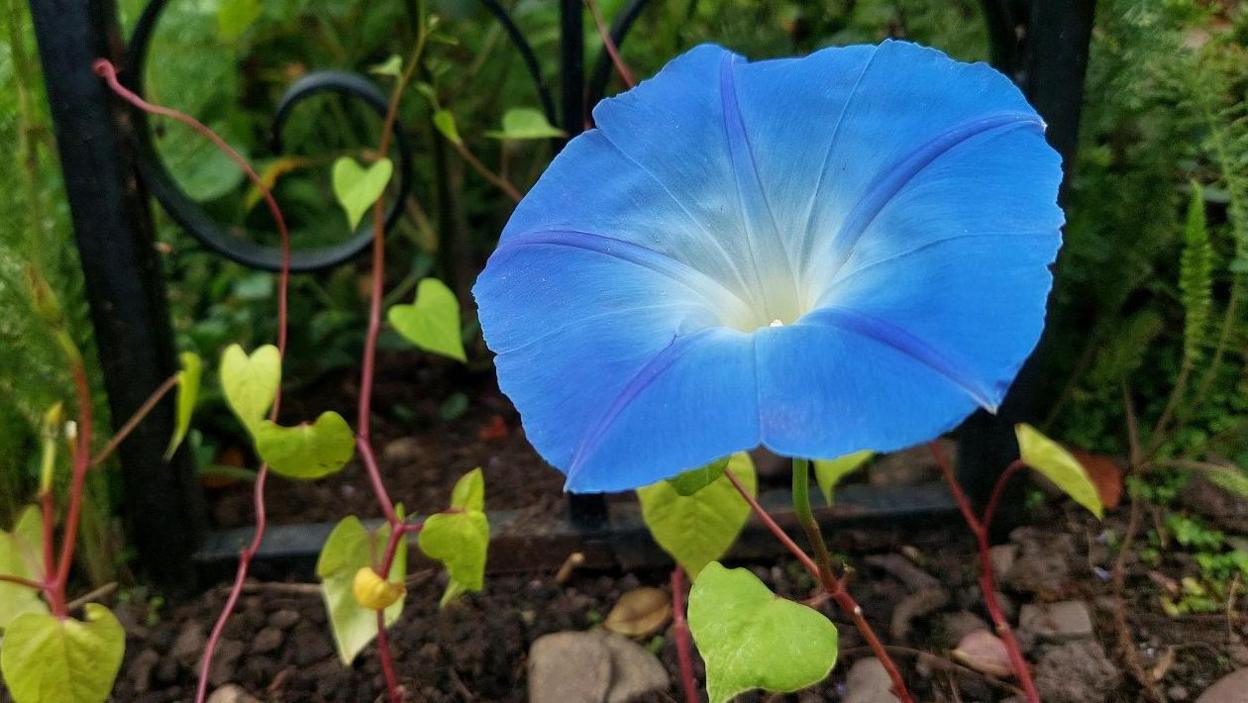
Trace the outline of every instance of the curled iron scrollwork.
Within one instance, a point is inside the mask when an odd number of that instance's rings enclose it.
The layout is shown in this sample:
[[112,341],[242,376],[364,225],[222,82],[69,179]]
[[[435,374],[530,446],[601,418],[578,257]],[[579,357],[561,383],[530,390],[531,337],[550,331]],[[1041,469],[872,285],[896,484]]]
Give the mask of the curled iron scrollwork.
[[[207,248],[243,265],[273,272],[281,267],[280,249],[241,238],[213,218],[200,204],[188,196],[160,158],[145,113],[133,112],[136,160],[144,184],[175,222]],[[271,144],[275,153],[282,152],[282,130],[296,105],[314,95],[333,93],[361,101],[382,116],[387,110],[388,97],[371,81],[359,75],[343,71],[325,70],[309,73],[292,84],[279,101],[273,123]],[[485,9],[502,25],[531,78],[543,112],[552,124],[562,124],[573,134],[580,131],[582,115],[564,115],[560,121],[549,84],[543,74],[535,52],[500,0],[480,0]],[[144,95],[144,73],[151,43],[158,21],[169,0],[150,0],[135,25],[126,52],[126,67],[122,80],[135,94]],[[353,258],[367,247],[373,238],[371,228],[366,222],[349,238],[337,244],[313,248],[292,247],[290,265],[291,271],[311,271],[333,267]],[[395,140],[397,184],[386,214],[385,225],[388,230],[401,216],[403,202],[411,187],[413,171],[412,143],[400,124],[395,124]],[[602,98],[610,78],[611,66],[607,52],[602,51],[596,59],[588,86],[580,86],[586,105],[592,105]],[[610,34],[617,45],[621,43],[649,0],[631,0],[615,19]],[[577,65],[560,65],[561,80],[584,75],[580,58],[563,57]]]
[[[144,113],[134,111],[137,164],[145,186],[175,221],[206,247],[232,260],[252,268],[274,271],[281,267],[281,253],[277,247],[264,245],[238,237],[215,219],[198,203],[187,195],[166,167],[157,150]],[[388,107],[388,99],[375,84],[359,75],[341,71],[316,71],[303,76],[289,87],[279,102],[272,130],[272,143],[275,151],[281,152],[283,127],[297,103],[317,94],[333,93],[360,100],[383,117]],[[312,271],[333,267],[354,257],[369,245],[373,236],[371,225],[365,223],[347,239],[337,244],[313,248],[300,248],[292,243],[290,266],[291,271]],[[127,48],[124,81],[131,90],[143,96],[143,77],[149,47],[160,16],[169,0],[153,0],[145,8],[134,28]],[[413,154],[411,143],[401,125],[395,124],[396,188],[386,213],[385,226],[391,228],[401,216],[403,203],[411,187]]]

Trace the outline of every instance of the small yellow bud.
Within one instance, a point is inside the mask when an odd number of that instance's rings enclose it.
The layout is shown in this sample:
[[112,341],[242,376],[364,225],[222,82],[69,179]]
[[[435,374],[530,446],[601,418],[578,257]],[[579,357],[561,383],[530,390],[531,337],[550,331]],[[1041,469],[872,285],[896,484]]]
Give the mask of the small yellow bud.
[[363,567],[357,571],[353,583],[353,594],[358,604],[365,608],[376,610],[381,610],[387,608],[405,594],[405,588],[403,584],[390,582],[384,579],[370,567]]

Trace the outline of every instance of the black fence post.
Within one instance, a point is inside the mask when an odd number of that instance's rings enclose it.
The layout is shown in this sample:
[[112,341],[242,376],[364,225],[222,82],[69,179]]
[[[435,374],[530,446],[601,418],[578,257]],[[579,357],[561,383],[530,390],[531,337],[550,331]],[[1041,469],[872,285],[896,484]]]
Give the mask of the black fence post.
[[[1015,27],[1001,27],[1002,15],[989,15],[994,38],[994,58],[1007,57],[1008,63],[997,67],[1014,73],[1029,100],[1047,123],[1046,138],[1062,157],[1065,176],[1058,202],[1065,203],[1078,140],[1078,131],[1094,16],[1095,0],[1040,0],[1032,4],[1021,44],[1022,58],[1001,34],[1011,35]],[[1056,341],[1051,334],[1044,334],[1033,356],[1024,366],[996,416],[979,411],[962,426],[958,466],[958,480],[972,497],[981,503],[986,499],[998,474],[1019,454],[1013,430],[1014,423],[1038,420],[1054,396],[1053,375],[1046,366],[1049,349]],[[998,520],[1001,530],[1009,529],[1008,520]],[[999,0],[1000,8],[1008,7],[1008,3]],[[987,0],[986,8],[999,3]]]
[[[138,184],[133,154],[124,132],[131,124],[91,66],[98,56],[118,60],[124,51],[114,0],[31,0],[30,4],[70,209],[111,413],[115,423],[126,420],[177,367],[160,262],[156,253],[147,199]],[[203,502],[188,449],[182,448],[169,463],[162,458],[173,424],[173,398],[166,398],[118,449],[123,472],[128,537],[137,549],[142,566],[155,583],[175,593],[188,592],[194,585],[193,552],[203,531]]]
[[[584,5],[582,0],[560,0],[560,90],[561,126],[570,138],[584,131],[587,113],[584,68]],[[600,494],[568,494],[570,520],[578,527],[591,531],[604,528],[608,521],[608,510],[605,496]]]

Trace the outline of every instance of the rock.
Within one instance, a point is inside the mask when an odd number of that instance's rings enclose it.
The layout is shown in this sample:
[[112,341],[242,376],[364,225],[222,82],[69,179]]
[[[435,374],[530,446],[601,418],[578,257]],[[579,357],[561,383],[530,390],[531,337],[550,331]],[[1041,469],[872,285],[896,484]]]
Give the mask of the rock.
[[284,640],[284,635],[281,629],[270,626],[262,629],[251,642],[251,652],[254,654],[263,654],[277,650],[282,644]]
[[625,638],[602,631],[576,632],[569,631],[550,634],[537,639],[530,648],[528,667],[529,702],[537,703],[623,703],[669,687],[669,680],[666,671],[656,658],[640,646]]
[[239,658],[244,652],[246,648],[242,642],[230,639],[221,639],[217,646],[208,675],[209,682],[215,686],[222,686],[234,680]]
[[604,636],[603,639],[611,653],[611,684],[606,699],[608,703],[628,703],[654,693],[668,690],[670,683],[666,670],[657,658],[644,648],[630,640],[620,636]]
[[1013,531],[1010,536],[1011,540],[1019,545],[1019,554],[1002,582],[1016,591],[1051,597],[1060,596],[1069,586],[1076,553],[1073,537],[1063,533],[1050,533],[1038,528],[1024,527]]
[[1024,604],[1020,610],[1019,626],[1021,631],[1049,641],[1062,642],[1091,637],[1093,633],[1093,626],[1087,604],[1081,601],[1064,601],[1048,604]]
[[932,613],[948,604],[950,599],[949,593],[942,588],[928,588],[910,594],[897,603],[893,611],[890,623],[890,633],[894,640],[904,641],[909,639],[913,620],[923,617]]
[[1248,533],[1248,501],[1212,482],[1198,472],[1195,472],[1179,494],[1179,502],[1184,506],[1210,519],[1220,528],[1227,531],[1242,534]]
[[1016,561],[1019,551],[1019,545],[1012,543],[1008,543],[989,547],[989,557],[994,577],[999,582],[1003,582]]
[[937,620],[933,633],[935,643],[942,649],[954,649],[966,634],[978,630],[990,630],[988,623],[977,615],[968,611],[959,611],[941,615]]
[[200,622],[188,621],[180,631],[170,650],[170,656],[177,660],[183,667],[194,670],[206,643],[206,636],[204,627]]
[[145,649],[135,656],[128,667],[126,676],[131,682],[136,693],[145,693],[150,689],[154,670],[160,662],[160,655],[151,648]]
[[329,633],[318,629],[310,625],[300,625],[293,630],[291,636],[293,641],[291,647],[294,651],[294,663],[301,667],[307,666],[333,655],[334,651],[329,640]]
[[1248,668],[1242,668],[1228,674],[1217,681],[1197,698],[1195,703],[1242,703],[1248,699]]
[[1040,658],[1033,671],[1034,679],[1042,700],[1046,703],[1091,703],[1106,700],[1110,692],[1119,686],[1121,673],[1107,657],[1101,645],[1094,640],[1080,640],[1049,648]]
[[899,698],[892,693],[892,682],[882,663],[873,656],[856,661],[847,673],[846,690],[842,703],[899,703]]
[[865,563],[884,571],[904,584],[912,591],[917,591],[942,588],[939,580],[916,566],[908,559],[900,554],[891,553],[880,555],[870,555],[864,558]]
[[1179,702],[1186,701],[1189,696],[1188,689],[1178,684],[1167,689],[1167,697],[1172,701]]
[[301,616],[297,611],[288,609],[284,609],[273,612],[269,617],[267,621],[270,626],[284,630],[288,629],[300,620]]
[[207,699],[207,703],[261,703],[258,699],[252,696],[239,686],[234,684],[227,684],[216,689]]
[[388,462],[403,463],[410,463],[419,458],[424,452],[418,439],[414,437],[402,437],[386,443],[382,451],[382,458]]
[[1000,591],[994,591],[994,595],[1002,614],[1006,620],[1014,620],[1018,613],[1018,608],[1013,598]]

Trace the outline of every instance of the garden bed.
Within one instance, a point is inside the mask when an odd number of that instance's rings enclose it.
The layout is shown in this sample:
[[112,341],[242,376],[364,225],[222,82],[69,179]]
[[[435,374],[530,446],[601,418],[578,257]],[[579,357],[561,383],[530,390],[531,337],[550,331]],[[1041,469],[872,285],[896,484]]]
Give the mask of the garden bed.
[[[576,571],[562,584],[551,571],[488,578],[485,590],[439,611],[442,576],[428,570],[414,573],[404,614],[391,631],[398,672],[411,701],[526,701],[530,646],[540,635],[597,628],[624,592],[642,585],[668,589],[666,570],[629,572]],[[1124,702],[1142,700],[1139,686],[1126,674],[1117,649],[1107,535],[1124,533],[1124,515],[1115,515],[1103,525],[1072,507],[1038,509],[1025,517],[1038,526],[1018,529],[998,556],[1005,598],[1012,612],[1052,603],[1074,603],[1089,614],[1090,631],[1082,631],[1078,616],[1053,631],[1034,625],[1019,628],[1047,703]],[[945,658],[965,628],[983,624],[984,613],[974,577],[973,543],[952,522],[945,527],[895,535],[888,548],[847,555],[855,570],[850,586],[869,618],[890,644],[931,653],[923,655],[898,649],[898,658],[915,693],[924,701],[996,701],[1008,699],[1009,690],[981,675],[948,664]],[[316,588],[294,583],[257,582],[249,586],[223,637],[212,679],[214,686],[234,685],[268,703],[374,701],[384,690],[372,646],[348,669],[339,664]],[[1248,663],[1248,650],[1238,640],[1247,633],[1243,619],[1235,613],[1168,617],[1158,610],[1158,572],[1178,579],[1189,565],[1176,556],[1153,569],[1131,557],[1127,567],[1128,620],[1146,672],[1160,674],[1159,685],[1172,701],[1193,699],[1221,675]],[[225,587],[215,587],[194,600],[166,610],[153,610],[137,600],[118,608],[128,632],[126,663],[115,690],[116,700],[156,703],[190,700],[195,679],[194,668],[206,634],[225,597]],[[820,687],[793,695],[788,700],[887,701],[847,690],[847,674],[867,653],[853,627],[828,602],[818,606],[839,624],[842,656],[832,676]],[[805,598],[815,586],[792,562],[770,564],[745,564],[782,595]],[[641,700],[678,701],[676,647],[667,627],[639,644],[657,653],[674,686],[645,695]]]

